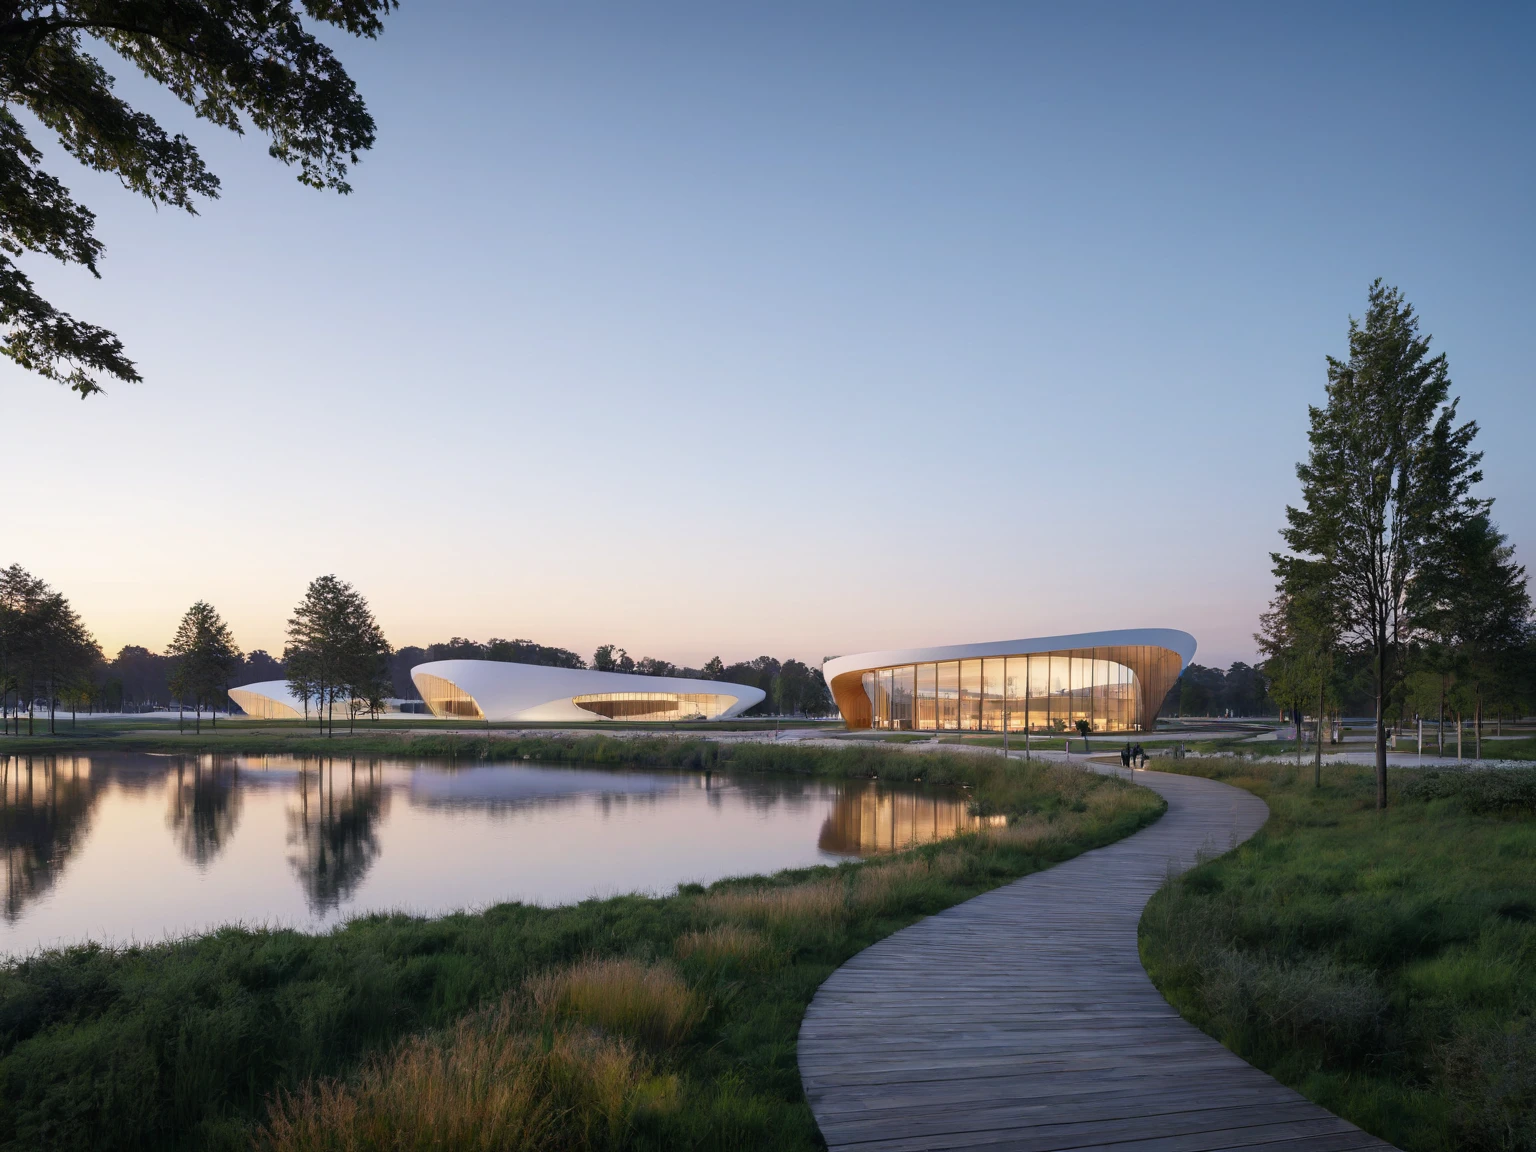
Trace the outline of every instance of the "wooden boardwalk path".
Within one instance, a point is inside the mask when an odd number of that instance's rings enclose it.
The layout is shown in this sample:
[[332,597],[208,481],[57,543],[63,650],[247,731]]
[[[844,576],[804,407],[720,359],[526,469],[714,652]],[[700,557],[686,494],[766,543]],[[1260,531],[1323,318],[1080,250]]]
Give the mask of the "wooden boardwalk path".
[[1264,803],[1246,791],[1196,777],[1143,771],[1136,777],[1168,799],[1167,815],[1138,834],[970,900],[896,933],[853,958],[821,986],[804,1019],[799,1038],[799,1068],[810,1104],[830,1148],[880,1152],[984,1148],[991,1152],[1110,1148],[1131,1152],[1207,1152],[1218,1149],[1383,1150],[1389,1146],[1286,1088],[1180,1018],[1153,986],[1139,960],[1136,929],[1143,907],[1170,874],[1192,867],[1199,852],[1220,853],[1253,835],[1268,817]]

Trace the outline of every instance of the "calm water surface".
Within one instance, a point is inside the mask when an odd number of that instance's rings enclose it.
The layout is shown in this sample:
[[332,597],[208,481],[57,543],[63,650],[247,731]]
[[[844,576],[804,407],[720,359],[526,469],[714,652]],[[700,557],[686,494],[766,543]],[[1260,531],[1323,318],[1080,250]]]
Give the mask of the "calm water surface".
[[171,757],[117,753],[92,756],[0,757],[0,845],[5,859],[0,954],[86,940],[149,942],[230,922],[322,929],[362,912],[397,909],[425,915],[513,900],[549,905],[626,892],[667,893],[677,884],[835,861],[947,836],[972,825],[963,795],[950,790],[753,775],[637,772],[516,762],[459,764],[391,758]]

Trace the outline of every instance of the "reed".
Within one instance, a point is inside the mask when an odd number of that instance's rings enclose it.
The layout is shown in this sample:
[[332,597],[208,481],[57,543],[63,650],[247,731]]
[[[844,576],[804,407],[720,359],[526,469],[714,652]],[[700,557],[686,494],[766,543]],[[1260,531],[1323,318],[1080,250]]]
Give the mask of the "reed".
[[715,890],[705,898],[704,905],[709,912],[724,918],[772,928],[794,925],[805,927],[830,927],[845,919],[847,908],[844,882],[839,875],[786,886],[727,887]]
[[680,1042],[704,1015],[702,1003],[678,974],[666,965],[648,964],[629,957],[591,957],[569,966],[534,977],[527,984],[537,1013],[546,1026],[569,1020],[629,1037],[655,1048],[665,1048]]
[[723,923],[687,932],[677,940],[673,950],[680,960],[694,959],[711,966],[733,964],[754,967],[772,963],[778,958],[768,939],[759,933],[735,924]]
[[510,1001],[473,1015],[441,1035],[409,1037],[387,1055],[367,1062],[353,1080],[321,1079],[277,1096],[255,1144],[266,1152],[408,1152],[448,1149],[476,1152],[581,1152],[618,1146],[642,1110],[664,1110],[675,1104],[675,1077],[657,1077],[626,1041],[588,1030],[562,1029],[545,1040],[523,1026]]

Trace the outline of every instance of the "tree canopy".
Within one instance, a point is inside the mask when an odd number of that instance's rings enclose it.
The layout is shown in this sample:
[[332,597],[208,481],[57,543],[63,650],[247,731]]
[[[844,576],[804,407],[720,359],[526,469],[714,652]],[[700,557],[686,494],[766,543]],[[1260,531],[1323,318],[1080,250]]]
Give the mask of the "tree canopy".
[[181,702],[191,700],[197,711],[199,731],[202,707],[206,704],[212,712],[217,693],[228,688],[230,675],[241,665],[242,655],[227,625],[213,607],[205,601],[199,600],[191,606],[182,619],[166,653],[175,662],[169,686]]
[[365,598],[355,588],[331,574],[313,579],[288,624],[288,643],[284,652],[288,683],[304,701],[315,701],[322,719],[330,721],[338,701],[353,714],[359,709],[353,702],[377,711],[390,687],[389,662],[390,648]]
[[61,693],[73,690],[102,659],[99,647],[65,596],[15,563],[0,572],[0,702],[8,709],[11,693],[15,694],[18,713],[25,701],[30,731],[32,710],[40,691],[46,693],[51,729],[55,704]]
[[0,121],[0,351],[27,369],[67,385],[83,398],[102,391],[103,376],[134,383],[141,377],[115,334],[62,312],[41,296],[12,258],[33,251],[98,273],[103,246],[94,233],[95,215],[42,167],[43,154],[14,110],[24,111],[71,155],[89,168],[116,175],[124,187],[160,205],[195,213],[199,198],[217,198],[220,184],[186,136],[172,133],[115,94],[113,77],[89,48],[107,48],[187,105],[197,117],[241,135],[248,125],[268,138],[270,156],[297,169],[302,184],[347,193],[347,171],[374,142],[375,126],[353,82],[331,50],[305,26],[305,17],[357,36],[375,38],[396,0],[144,0],[55,0],[5,5],[0,17],[0,78],[5,94]]
[[1365,321],[1350,320],[1348,359],[1328,358],[1327,404],[1310,408],[1309,455],[1296,469],[1303,488],[1301,507],[1288,507],[1282,537],[1293,556],[1276,558],[1282,598],[1299,598],[1303,585],[1326,600],[1326,616],[1344,644],[1371,656],[1376,719],[1377,803],[1386,805],[1386,732],[1388,703],[1406,671],[1408,651],[1424,626],[1414,609],[1414,588],[1448,550],[1461,527],[1486,511],[1490,502],[1471,493],[1482,477],[1471,444],[1478,430],[1475,422],[1459,422],[1445,355],[1430,356],[1430,337],[1420,335],[1417,315],[1398,290],[1377,281],[1371,286]]

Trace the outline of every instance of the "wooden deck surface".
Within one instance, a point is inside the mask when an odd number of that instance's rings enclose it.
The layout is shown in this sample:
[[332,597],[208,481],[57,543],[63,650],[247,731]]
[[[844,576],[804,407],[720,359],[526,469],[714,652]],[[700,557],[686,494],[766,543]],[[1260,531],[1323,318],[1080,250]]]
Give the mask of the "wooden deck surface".
[[1125,1152],[1206,1152],[1219,1149],[1293,1149],[1317,1152],[1391,1148],[1259,1071],[1180,1018],[1153,986],[1138,959],[1137,926],[1143,907],[1168,876],[1194,865],[1198,853],[1219,854],[1253,835],[1269,815],[1263,802],[1246,791],[1197,777],[1140,771],[1136,778],[1169,800],[1165,817],[1132,837],[992,891],[911,926],[863,951],[825,981],[808,1009],[799,1036],[799,1066],[810,1104],[830,1148],[886,1152],[983,1148],[992,1152],[1111,1148]]

